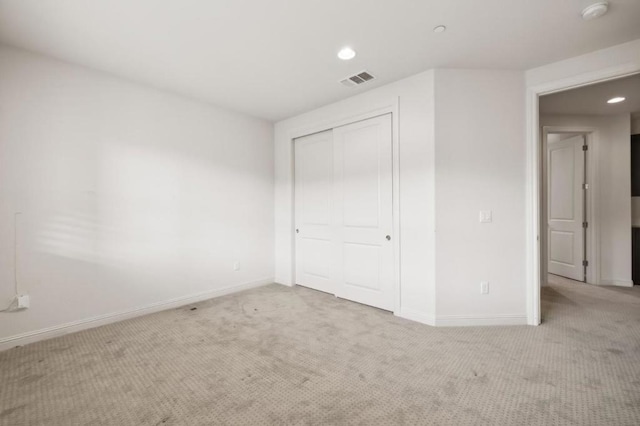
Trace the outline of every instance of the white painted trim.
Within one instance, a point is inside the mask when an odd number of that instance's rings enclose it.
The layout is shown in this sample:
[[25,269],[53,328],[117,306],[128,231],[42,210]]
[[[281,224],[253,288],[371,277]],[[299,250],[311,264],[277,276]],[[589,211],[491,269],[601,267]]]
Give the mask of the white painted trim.
[[540,157],[538,128],[539,124],[539,96],[536,89],[528,89],[526,99],[527,121],[526,125],[527,137],[527,175],[526,198],[527,202],[526,215],[527,247],[526,253],[527,289],[527,321],[529,325],[537,325],[541,324],[540,299],[540,289],[541,285],[540,272],[540,258],[541,254],[539,234],[540,230],[540,184],[538,172],[540,168]]
[[[589,186],[587,193],[587,220],[589,224],[587,231],[587,259],[589,263],[587,270],[587,283],[597,285],[601,282],[600,269],[600,238],[599,189],[599,173],[600,137],[599,128],[586,126],[543,126],[542,152],[546,154],[547,137],[549,133],[572,133],[586,135],[589,148],[587,152],[587,182]],[[548,271],[547,258],[548,244],[546,231],[540,233],[541,247],[541,283],[545,285]],[[540,216],[543,226],[546,221],[546,188],[541,185],[541,212]],[[544,167],[544,161],[542,161],[540,180],[544,183],[546,179],[546,171]]]
[[414,310],[407,308],[401,308],[395,315],[401,318],[417,322],[431,326],[436,326],[435,318],[431,316],[426,315],[419,311]]
[[301,137],[328,130],[368,119],[391,113],[397,117],[393,119],[394,126],[397,122],[398,102],[398,97],[395,97],[387,102],[346,115],[342,115],[320,121],[310,125],[293,129],[289,134],[289,139],[292,140]]
[[274,283],[273,278],[266,278],[260,280],[199,293],[154,303],[127,311],[116,312],[54,326],[7,337],[0,339],[0,351],[6,350],[16,346],[20,346],[92,328],[125,320],[206,300]]
[[391,114],[392,120],[392,193],[393,223],[394,267],[394,314],[400,311],[401,303],[400,242],[400,175],[399,130],[399,97],[395,96],[384,103],[345,115],[340,115],[309,125],[295,129],[289,132],[287,139],[290,143],[291,161],[291,226],[289,230],[291,242],[291,268],[292,286],[296,283],[295,272],[295,178],[295,146],[294,142],[296,138],[306,136],[383,115]]
[[421,312],[405,308],[402,308],[397,316],[401,318],[417,322],[431,326],[441,327],[470,326],[500,326],[527,325],[527,315],[504,315],[472,316],[457,315],[432,317],[426,315]]
[[601,280],[599,285],[612,286],[629,287],[633,287],[634,285],[633,281],[621,280]]
[[568,78],[562,78],[535,85],[528,85],[526,94],[527,138],[527,260],[527,323],[531,325],[537,325],[541,324],[540,297],[541,276],[540,243],[539,237],[541,228],[540,217],[540,159],[541,151],[540,147],[539,110],[539,96],[636,74],[640,72],[640,59],[634,59],[627,63],[611,67],[605,67],[595,71],[576,75]]
[[439,327],[476,326],[501,326],[524,325],[528,324],[527,316],[523,315],[476,316],[460,316],[454,315],[452,316],[440,316],[435,318],[435,325]]

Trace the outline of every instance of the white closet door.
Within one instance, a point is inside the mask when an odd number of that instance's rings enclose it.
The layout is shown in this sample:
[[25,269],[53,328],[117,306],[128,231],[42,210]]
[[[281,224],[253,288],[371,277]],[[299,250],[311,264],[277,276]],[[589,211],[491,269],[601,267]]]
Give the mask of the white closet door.
[[393,310],[393,269],[392,214],[392,139],[391,116],[385,115],[334,129],[333,157],[334,171],[334,215],[337,245],[334,251],[335,260],[336,296],[387,310]]
[[296,139],[295,144],[295,206],[296,242],[295,246],[296,266],[296,283],[307,287],[326,292],[335,293],[335,276],[333,272],[332,257],[333,246],[332,237],[333,232],[332,219],[333,166],[332,141],[332,130]]
[[584,178],[584,137],[580,135],[556,142],[548,143],[547,149],[548,219],[548,269],[550,273],[581,281],[584,281],[584,230],[583,226],[584,216],[583,188]]

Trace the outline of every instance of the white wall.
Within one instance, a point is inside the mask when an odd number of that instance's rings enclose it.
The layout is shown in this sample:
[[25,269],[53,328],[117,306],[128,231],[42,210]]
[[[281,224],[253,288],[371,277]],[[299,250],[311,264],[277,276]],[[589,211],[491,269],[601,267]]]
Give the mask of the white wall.
[[[636,40],[550,64],[526,71],[525,78],[528,87],[543,86],[547,85],[554,90],[559,86],[564,90],[569,86],[580,84],[580,80],[590,84],[606,75],[608,70],[615,70],[614,74],[618,76],[638,72],[637,64],[640,60],[640,39]],[[566,79],[566,84],[562,81]]]
[[557,126],[566,128],[579,127],[590,127],[597,128],[596,138],[597,150],[590,150],[591,155],[597,155],[598,184],[598,195],[599,201],[596,205],[599,231],[600,275],[599,284],[610,284],[631,285],[631,211],[630,138],[630,114],[614,116],[582,116],[560,115],[541,115],[540,126]]
[[[47,328],[163,303],[191,295],[208,294],[249,283],[262,283],[273,279],[273,133],[272,124],[40,56],[3,47],[0,51],[0,304],[7,305],[13,296],[14,270],[14,212],[23,212],[17,218],[17,270],[20,292],[31,294],[31,308],[21,312],[0,314],[0,343]],[[241,270],[235,273],[232,267],[235,260],[241,261]]]
[[275,123],[275,162],[276,178],[275,195],[276,281],[288,285],[293,285],[292,255],[293,251],[292,166],[292,136],[299,136],[307,129],[316,129],[356,116],[399,102],[400,202],[401,286],[401,309],[396,314],[427,323],[432,322],[435,309],[434,226],[434,151],[433,128],[433,71],[428,71],[409,78],[378,88],[305,114]]
[[[401,284],[401,308],[396,314],[430,324],[447,325],[483,324],[522,324],[526,322],[525,295],[525,209],[524,76],[522,72],[469,70],[434,70],[385,86],[346,100],[276,124],[276,280],[287,285],[292,284],[292,135],[298,135],[306,128],[318,130],[318,125],[338,121],[387,104],[395,98],[399,98]],[[479,209],[493,209],[494,223],[487,225],[478,224]],[[491,281],[490,295],[480,295],[480,280]]]
[[631,135],[640,134],[640,116],[636,116],[640,113],[634,113],[633,115],[632,113],[631,126]]
[[[436,244],[437,324],[453,324],[478,323],[484,319],[492,323],[526,323],[525,226],[525,188],[526,152],[524,122],[524,76],[523,72],[490,70],[460,70],[444,69],[435,71],[436,203]],[[492,210],[494,222],[487,224],[479,223],[479,210]],[[480,294],[480,281],[490,281],[490,293],[485,295]]]

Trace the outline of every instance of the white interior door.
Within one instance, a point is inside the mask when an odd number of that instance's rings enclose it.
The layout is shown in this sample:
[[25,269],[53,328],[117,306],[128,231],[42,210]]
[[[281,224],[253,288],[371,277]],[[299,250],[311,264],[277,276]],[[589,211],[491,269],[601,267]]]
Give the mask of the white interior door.
[[343,298],[387,310],[394,309],[392,218],[392,145],[391,115],[385,115],[344,126],[328,131],[296,139],[295,144],[295,168],[296,284],[331,293]]
[[585,220],[584,211],[584,193],[583,186],[585,174],[584,136],[579,135],[555,142],[547,141],[547,191],[548,201],[547,205],[548,219],[548,272],[583,282],[585,278],[585,270],[583,264],[585,249],[585,235],[583,224]]
[[393,310],[393,272],[392,213],[392,142],[391,115],[385,115],[334,129],[334,213],[337,245],[335,251],[336,294],[340,297],[383,309]]
[[307,287],[326,292],[335,293],[335,278],[332,253],[334,227],[332,223],[333,171],[333,147],[332,130],[296,139],[295,144],[295,208],[296,240],[295,249],[296,263],[296,283]]

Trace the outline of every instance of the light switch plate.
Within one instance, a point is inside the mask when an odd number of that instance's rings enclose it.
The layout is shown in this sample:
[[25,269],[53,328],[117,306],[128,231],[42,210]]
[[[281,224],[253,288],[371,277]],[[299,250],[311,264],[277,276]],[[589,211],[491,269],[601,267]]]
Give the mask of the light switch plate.
[[489,292],[489,282],[487,281],[483,281],[479,284],[481,284],[481,294],[488,294]]
[[479,213],[479,222],[482,223],[491,223],[492,221],[492,211],[490,210],[481,210]]

